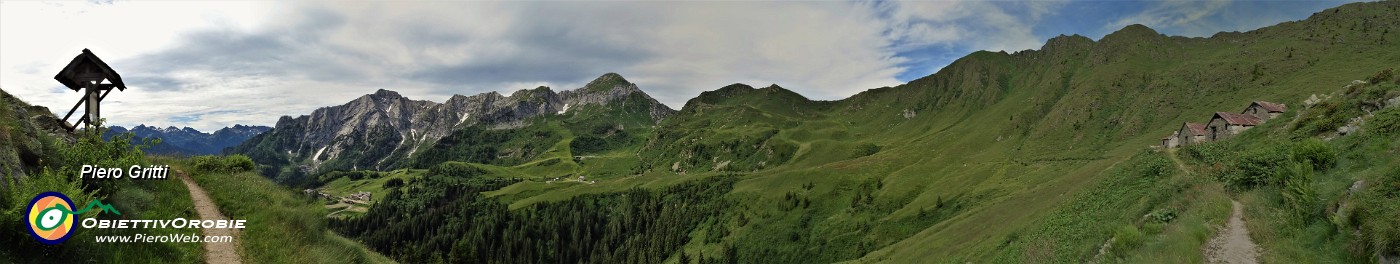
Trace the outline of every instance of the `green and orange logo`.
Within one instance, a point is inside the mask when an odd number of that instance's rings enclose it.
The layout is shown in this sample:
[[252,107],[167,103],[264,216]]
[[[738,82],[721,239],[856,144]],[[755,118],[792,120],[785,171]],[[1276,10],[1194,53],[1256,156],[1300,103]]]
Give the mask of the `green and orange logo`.
[[51,245],[55,245],[68,239],[73,233],[75,216],[96,207],[101,207],[103,211],[121,215],[113,207],[95,200],[82,210],[74,211],[74,204],[71,199],[61,193],[49,191],[39,194],[31,202],[25,219],[28,224],[31,235],[40,242]]

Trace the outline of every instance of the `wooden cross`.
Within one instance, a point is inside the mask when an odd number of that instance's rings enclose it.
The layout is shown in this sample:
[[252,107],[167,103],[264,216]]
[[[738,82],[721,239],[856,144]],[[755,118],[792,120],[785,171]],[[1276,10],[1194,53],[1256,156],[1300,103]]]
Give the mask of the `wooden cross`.
[[86,105],[84,115],[71,126],[63,124],[70,131],[77,129],[78,124],[85,124],[87,128],[92,128],[100,119],[100,101],[106,97],[114,87],[122,91],[126,88],[119,74],[89,50],[84,48],[81,53],[76,57],[62,70],[53,78],[72,90],[85,92],[83,98],[79,100],[62,120],[66,121],[70,118],[80,105]]

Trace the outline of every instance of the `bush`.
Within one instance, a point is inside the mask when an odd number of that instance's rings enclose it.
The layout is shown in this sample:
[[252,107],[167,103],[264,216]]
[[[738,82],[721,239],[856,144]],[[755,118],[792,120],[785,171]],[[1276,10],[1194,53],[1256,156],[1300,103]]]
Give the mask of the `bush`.
[[1314,170],[1311,164],[1300,162],[1290,164],[1284,172],[1284,186],[1282,194],[1286,203],[1295,215],[1294,219],[1299,219],[1305,221],[1312,218],[1319,211],[1317,206],[1319,201],[1317,192],[1313,187],[1313,180]]
[[1371,252],[1382,254],[1389,254],[1400,253],[1400,226],[1400,222],[1394,219],[1400,219],[1400,199],[1400,168],[1396,168],[1383,176],[1365,192],[1361,195],[1356,212],[1356,221],[1362,235],[1360,243]]
[[1310,137],[1326,133],[1334,132],[1338,128],[1346,125],[1350,117],[1360,114],[1356,106],[1352,104],[1354,102],[1338,102],[1341,100],[1329,100],[1318,103],[1304,112],[1302,117],[1297,123],[1297,128],[1294,133],[1295,138],[1299,138]]
[[255,163],[247,156],[236,154],[227,156],[211,156],[213,155],[197,156],[191,158],[191,162],[195,170],[206,172],[236,172],[251,171],[257,167]]
[[256,168],[256,164],[247,156],[239,154],[231,155],[223,157],[223,163],[224,169],[230,172],[237,172],[250,171]]
[[396,178],[392,178],[394,179],[390,179],[384,183],[382,187],[386,189],[390,189],[400,187],[404,185],[404,181],[402,179]]
[[1126,225],[1117,229],[1114,234],[1114,239],[1111,245],[1111,249],[1119,256],[1126,256],[1126,253],[1131,250],[1142,244],[1144,239],[1144,234],[1136,227],[1132,225]]
[[1377,73],[1367,80],[1372,84],[1380,84],[1384,82],[1388,81],[1394,78],[1393,68],[1388,68]]
[[1308,163],[1313,168],[1324,171],[1332,167],[1336,163],[1338,154],[1336,150],[1326,142],[1316,138],[1310,138],[1293,144],[1291,150],[1294,160],[1301,162]]
[[1232,173],[1226,173],[1222,179],[1229,185],[1239,188],[1249,188],[1261,186],[1266,184],[1271,185],[1281,184],[1283,180],[1280,176],[1279,169],[1283,168],[1290,161],[1290,157],[1284,148],[1280,147],[1267,147],[1252,149],[1247,151],[1242,154]]
[[1378,112],[1364,125],[1363,130],[1366,133],[1383,136],[1400,134],[1400,108],[1390,108]]
[[1235,151],[1227,146],[1228,142],[1211,142],[1209,143],[1188,145],[1181,150],[1185,156],[1194,160],[1209,164],[1217,164],[1228,163],[1227,158],[1231,156]]

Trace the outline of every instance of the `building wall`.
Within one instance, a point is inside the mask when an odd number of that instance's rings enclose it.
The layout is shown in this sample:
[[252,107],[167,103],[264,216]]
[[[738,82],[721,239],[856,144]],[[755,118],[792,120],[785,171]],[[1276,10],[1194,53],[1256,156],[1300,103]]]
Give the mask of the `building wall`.
[[1184,126],[1180,130],[1176,132],[1177,144],[1182,146],[1187,145],[1195,144],[1200,142],[1194,139],[1192,135],[1191,137],[1189,129]]
[[1263,109],[1258,105],[1252,105],[1244,110],[1242,114],[1252,115],[1261,119],[1262,120],[1266,120],[1270,117],[1267,111]]
[[1262,120],[1269,120],[1277,117],[1280,113],[1273,113],[1269,112],[1258,105],[1252,105],[1246,109],[1241,113],[1252,115],[1261,119]]
[[1228,123],[1224,119],[1220,118],[1213,118],[1206,126],[1206,137],[1208,141],[1215,141],[1227,139],[1234,135],[1229,132]]

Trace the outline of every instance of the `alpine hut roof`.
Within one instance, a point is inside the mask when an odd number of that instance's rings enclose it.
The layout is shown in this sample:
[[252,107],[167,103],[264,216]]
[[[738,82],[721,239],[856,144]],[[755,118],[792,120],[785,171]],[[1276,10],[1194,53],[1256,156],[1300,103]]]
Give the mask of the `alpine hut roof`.
[[104,89],[116,88],[123,90],[126,88],[119,74],[110,67],[88,49],[83,49],[81,54],[77,56],[61,71],[53,78],[69,88],[76,91],[93,84],[85,84],[81,82],[105,79],[111,84],[104,83],[98,84],[97,88]]
[[1212,118],[1212,120],[1216,118],[1221,118],[1229,124],[1234,125],[1242,125],[1255,126],[1263,122],[1257,117],[1252,115],[1231,113],[1225,112],[1217,112]]
[[1187,136],[1201,136],[1206,135],[1206,125],[1204,124],[1186,122],[1183,126],[1188,133]]
[[1255,101],[1248,107],[1252,107],[1257,104],[1261,108],[1271,113],[1280,113],[1285,112],[1287,108],[1286,105],[1282,104],[1264,101]]

